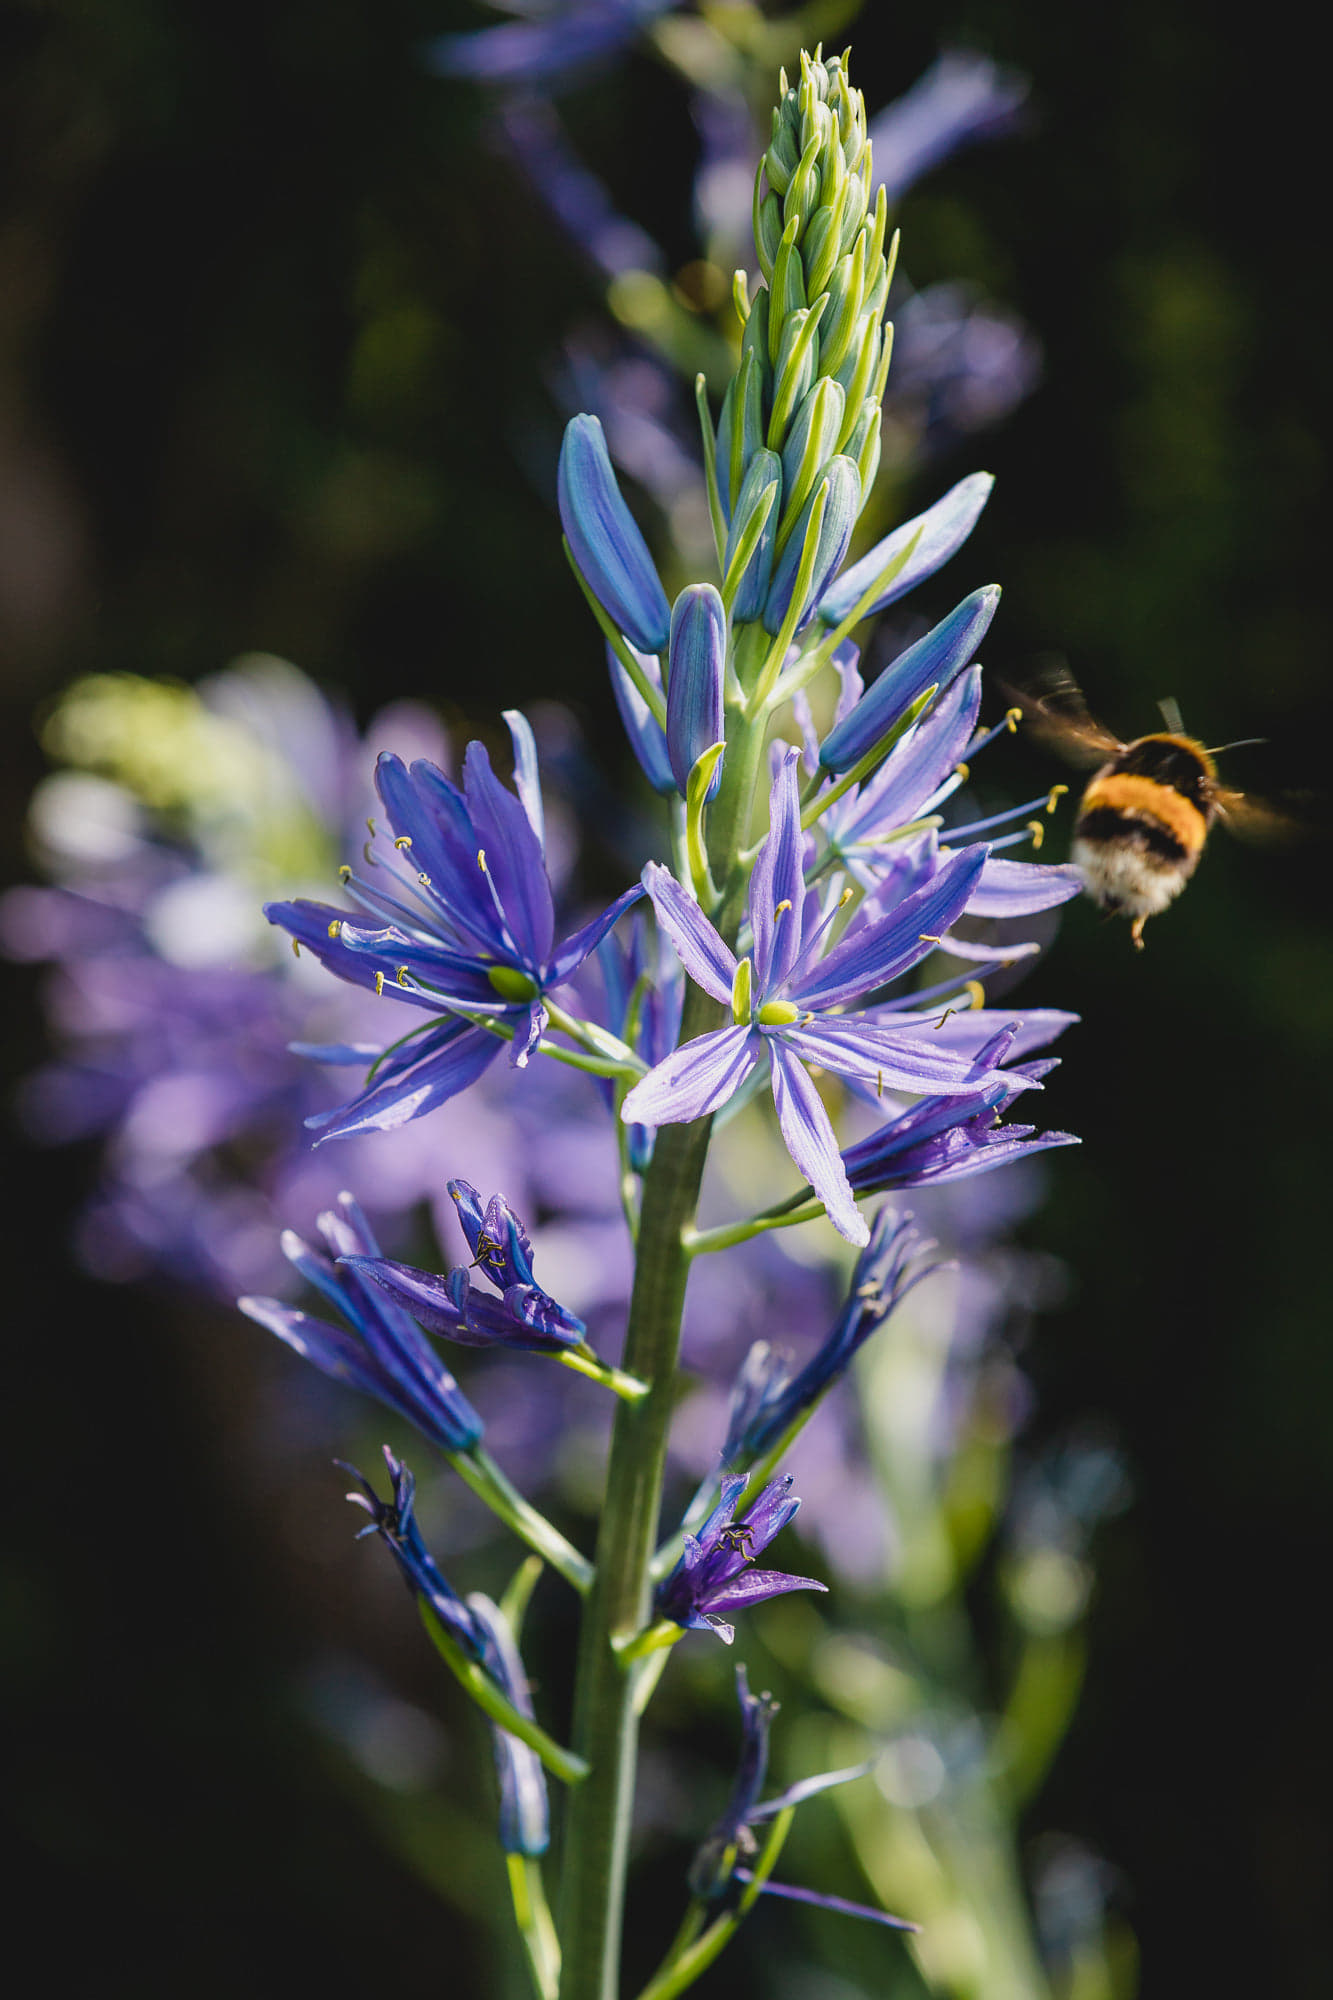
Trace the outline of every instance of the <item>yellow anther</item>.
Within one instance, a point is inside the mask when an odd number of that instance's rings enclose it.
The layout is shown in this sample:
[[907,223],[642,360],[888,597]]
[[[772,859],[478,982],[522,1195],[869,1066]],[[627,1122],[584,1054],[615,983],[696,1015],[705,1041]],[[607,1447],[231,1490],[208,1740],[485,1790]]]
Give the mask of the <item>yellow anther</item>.
[[790,899],[784,899],[775,907],[774,914],[775,923],[781,915],[792,910],[793,905]]
[[299,960],[300,952],[299,941],[294,937],[291,942],[294,955]]
[[1027,830],[1031,833],[1034,848],[1039,850],[1043,842],[1045,832],[1044,821],[1033,820],[1027,823]]
[[405,987],[408,983],[409,975],[409,969],[405,964],[397,968],[395,977],[398,984]]
[[373,838],[376,834],[376,825],[373,817],[368,817],[366,822],[369,832]]
[[877,1098],[882,1098],[883,1092],[883,1074],[882,1069],[877,1071],[876,1090]]
[[1048,815],[1053,814],[1056,809],[1059,798],[1067,794],[1069,787],[1061,783],[1053,786],[1049,792],[1045,809]]
[[377,867],[380,865],[371,852],[371,847],[368,841],[363,848],[363,858],[368,866]]
[[933,1024],[933,1031],[938,1032],[952,1015],[963,1010],[951,1005],[942,1014],[938,1021]]
[[942,936],[930,934],[919,934],[919,941],[938,945],[943,942]]
[[954,774],[965,782],[970,778],[970,765],[966,762],[960,762],[954,766]]
[[417,879],[420,884],[429,888],[432,886],[431,879],[425,872],[419,872]]
[[328,934],[331,939],[338,939],[341,929],[341,920],[336,919],[328,924]]
[[853,888],[849,886],[844,888],[840,895],[839,899],[838,908],[840,909],[844,907],[853,899],[855,892]]
[[401,850],[406,849],[411,847],[413,843],[411,836],[397,836],[393,843],[396,849]]
[[973,1008],[979,1009],[984,1007],[986,998],[984,986],[979,980],[972,979],[964,982],[964,990],[969,996]]
[[486,854],[484,848],[478,850],[477,859],[478,867],[484,874],[487,869]]
[[1004,719],[1005,725],[1010,733],[1016,733],[1018,723],[1023,719],[1023,710],[1018,707],[1011,707],[1006,712]]
[[377,998],[382,996],[384,988],[384,974],[378,970],[375,975],[375,990]]
[[342,864],[338,870],[338,874],[341,881],[345,884],[352,878],[353,870],[349,864]]

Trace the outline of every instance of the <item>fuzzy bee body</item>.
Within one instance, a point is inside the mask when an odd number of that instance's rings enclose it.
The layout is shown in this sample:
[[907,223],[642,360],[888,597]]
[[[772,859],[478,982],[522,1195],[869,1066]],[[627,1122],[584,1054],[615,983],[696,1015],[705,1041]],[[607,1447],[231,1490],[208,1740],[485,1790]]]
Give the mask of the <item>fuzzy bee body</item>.
[[1070,761],[1098,765],[1082,794],[1075,821],[1071,859],[1081,873],[1088,896],[1106,911],[1130,917],[1132,943],[1142,949],[1145,921],[1165,910],[1193,876],[1212,826],[1219,821],[1240,834],[1268,840],[1290,832],[1294,824],[1285,815],[1219,781],[1214,751],[1182,731],[1174,704],[1162,704],[1176,727],[1125,743],[1090,716],[1074,683],[1063,675],[1054,693],[1039,697],[1018,693],[1018,709],[1038,736]]
[[1219,807],[1215,760],[1202,744],[1181,734],[1163,733],[1125,744],[1096,772],[1083,793],[1075,823],[1071,859],[1081,871],[1089,896],[1105,910],[1130,916],[1132,941],[1141,948],[1143,923],[1165,910],[1193,875]]

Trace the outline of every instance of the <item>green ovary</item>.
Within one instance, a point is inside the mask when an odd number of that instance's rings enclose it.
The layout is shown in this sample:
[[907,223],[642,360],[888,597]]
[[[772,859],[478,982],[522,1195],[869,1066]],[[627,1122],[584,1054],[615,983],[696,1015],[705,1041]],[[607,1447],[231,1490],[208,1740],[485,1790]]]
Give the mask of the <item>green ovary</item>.
[[529,1001],[537,997],[539,989],[531,978],[519,969],[505,965],[497,965],[488,970],[488,979],[495,991],[504,999],[517,1002]]
[[801,1009],[795,1004],[789,1001],[770,1001],[761,1006],[757,1015],[757,1024],[762,1027],[783,1027],[791,1025],[801,1018]]

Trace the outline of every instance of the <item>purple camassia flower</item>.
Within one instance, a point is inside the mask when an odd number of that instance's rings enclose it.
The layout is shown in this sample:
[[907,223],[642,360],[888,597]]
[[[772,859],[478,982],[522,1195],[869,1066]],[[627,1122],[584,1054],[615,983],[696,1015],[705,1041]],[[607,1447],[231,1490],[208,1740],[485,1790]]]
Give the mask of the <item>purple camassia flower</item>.
[[695,1039],[671,1055],[628,1093],[621,1112],[627,1122],[659,1124],[692,1120],[719,1109],[767,1055],[779,1125],[793,1160],[825,1204],[834,1226],[850,1241],[864,1245],[870,1236],[842,1167],[830,1118],[804,1066],[807,1062],[883,1087],[924,1094],[980,1092],[997,1082],[995,1072],[922,1037],[858,1014],[835,1011],[886,985],[921,961],[967,907],[981,876],[988,850],[979,844],[949,858],[916,893],[892,899],[880,891],[866,901],[859,921],[825,957],[815,956],[827,923],[808,929],[804,847],[796,780],[797,751],[782,754],[770,792],[770,830],[753,871],[749,901],[753,955],[739,961],[706,917],[664,867],[649,863],[643,877],[660,921],[691,977],[713,997],[732,1004],[733,1024]]
[[[689,1872],[689,1885],[694,1895],[708,1901],[718,1900],[736,1880],[743,1884],[753,1880],[750,1870],[740,1863],[755,1856],[758,1846],[751,1829],[823,1791],[866,1775],[871,1766],[864,1764],[821,1774],[795,1784],[773,1799],[759,1802],[767,1770],[769,1736],[772,1719],[781,1706],[770,1694],[751,1695],[744,1664],[737,1664],[737,1692],[742,1714],[742,1747],[732,1794],[727,1806],[696,1853]],[[896,1928],[915,1930],[919,1926],[844,1899],[767,1881],[760,1885],[763,1892],[875,1921]]]
[[734,1640],[734,1628],[723,1614],[740,1610],[776,1595],[807,1588],[823,1591],[828,1587],[814,1579],[749,1567],[753,1560],[794,1516],[801,1502],[790,1495],[791,1474],[772,1479],[743,1518],[732,1518],[747,1482],[744,1474],[723,1479],[719,1501],[697,1535],[686,1535],[683,1555],[655,1594],[658,1615],[687,1629],[713,1629],[728,1645]]
[[345,1496],[351,1503],[364,1509],[371,1517],[370,1525],[359,1531],[358,1540],[371,1533],[378,1534],[390,1550],[412,1594],[426,1603],[460,1646],[508,1692],[504,1662],[490,1628],[450,1587],[426,1548],[414,1515],[415,1476],[387,1445],[382,1449],[391,1482],[392,1500],[381,1501],[370,1482],[355,1467],[336,1461],[363,1489]]
[[586,1326],[538,1286],[533,1275],[531,1244],[521,1222],[501,1195],[495,1195],[483,1210],[478,1194],[466,1181],[452,1180],[447,1184],[476,1264],[500,1291],[500,1298],[472,1286],[467,1267],[455,1267],[446,1278],[374,1255],[352,1255],[341,1260],[348,1268],[379,1287],[433,1332],[468,1345],[498,1346],[554,1354],[581,1345]]
[[516,754],[516,796],[497,780],[481,743],[468,745],[462,792],[432,763],[422,760],[409,769],[391,753],[380,756],[375,779],[394,837],[375,832],[365,853],[384,881],[344,869],[346,888],[366,910],[389,920],[382,929],[364,929],[349,921],[347,911],[308,901],[268,904],[265,912],[340,978],[439,1014],[439,1023],[379,1051],[362,1045],[310,1046],[303,1051],[323,1061],[356,1063],[376,1058],[367,1088],[342,1108],[307,1120],[322,1140],[372,1128],[393,1128],[425,1114],[473,1084],[498,1056],[502,1037],[470,1016],[481,1016],[512,1037],[511,1062],[523,1066],[549,1020],[544,996],[571,975],[643,891],[635,886],[555,950],[553,896],[546,867],[543,815],[532,732],[521,715],[507,712]]
[[340,1212],[321,1215],[317,1224],[330,1256],[314,1250],[292,1231],[283,1232],[282,1251],[301,1274],[336,1306],[353,1331],[312,1317],[271,1298],[241,1297],[239,1308],[328,1375],[375,1398],[403,1416],[441,1449],[450,1452],[466,1451],[482,1437],[482,1422],[433,1348],[406,1311],[364,1278],[352,1260],[381,1257],[379,1246],[356,1200],[346,1192],[340,1199]]

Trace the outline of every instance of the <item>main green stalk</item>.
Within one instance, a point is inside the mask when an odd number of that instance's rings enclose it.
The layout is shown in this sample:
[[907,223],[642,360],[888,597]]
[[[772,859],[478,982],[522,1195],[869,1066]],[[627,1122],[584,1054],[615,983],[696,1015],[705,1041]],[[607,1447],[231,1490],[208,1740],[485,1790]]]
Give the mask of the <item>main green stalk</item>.
[[[640,1629],[650,1614],[650,1564],[657,1539],[668,1430],[675,1399],[679,1335],[690,1260],[682,1236],[693,1222],[710,1136],[711,1118],[660,1129],[644,1180],[633,1286],[623,1367],[651,1386],[642,1401],[617,1408],[596,1557],[596,1579],[586,1602],[580,1645],[573,1729],[573,1745],[592,1770],[570,1799],[564,1837],[561,1922],[562,2000],[617,2000],[626,1866],[637,1751],[632,1676],[611,1643]],[[709,825],[710,864],[724,894],[717,927],[734,944],[745,896],[745,876],[738,859],[746,837],[764,730],[732,710],[732,735]],[[691,984],[686,994],[680,1037],[682,1043],[721,1025],[724,1015],[718,1003]]]

